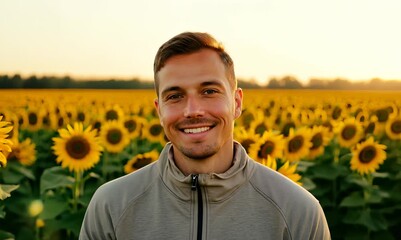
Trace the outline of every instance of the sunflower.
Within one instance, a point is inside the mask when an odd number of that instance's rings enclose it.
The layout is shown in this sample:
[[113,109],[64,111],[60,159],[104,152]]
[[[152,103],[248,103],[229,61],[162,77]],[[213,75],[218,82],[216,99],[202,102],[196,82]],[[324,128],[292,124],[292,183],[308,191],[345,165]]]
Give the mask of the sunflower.
[[239,126],[243,126],[245,129],[249,129],[251,124],[256,118],[256,117],[258,114],[258,109],[250,107],[244,109],[241,115],[236,122]]
[[4,154],[8,154],[7,153],[12,151],[11,145],[13,144],[11,140],[7,139],[8,138],[8,134],[12,129],[14,127],[10,126],[9,127],[9,122],[3,121],[2,120],[3,116],[0,116],[0,167],[5,167],[7,163],[7,160]]
[[159,156],[159,152],[155,150],[153,150],[153,151],[141,154],[139,154],[130,159],[125,165],[124,168],[124,172],[127,174],[135,171],[157,160]]
[[362,126],[355,118],[351,117],[342,122],[340,122],[336,128],[337,138],[340,145],[341,146],[346,148],[354,146],[354,145],[360,141],[363,136],[363,130]]
[[286,137],[288,137],[290,133],[291,128],[293,130],[298,127],[297,126],[296,122],[290,119],[289,119],[285,120],[285,121],[281,123],[280,129],[282,134]]
[[286,136],[286,141],[284,149],[284,158],[292,162],[294,161],[298,161],[305,157],[309,154],[309,150],[312,146],[312,143],[310,142],[311,138],[311,133],[309,128],[305,127],[302,127],[295,130],[292,128],[290,129],[288,138]]
[[31,131],[35,131],[40,129],[41,125],[39,113],[39,110],[36,108],[31,108],[24,113],[24,123],[23,127]]
[[143,126],[146,122],[146,119],[142,117],[138,116],[130,116],[124,119],[124,126],[127,130],[131,139],[133,139],[139,136],[140,136],[141,131]]
[[123,121],[124,119],[124,114],[125,116],[123,109],[120,105],[116,104],[113,105],[104,107],[106,108],[100,108],[100,113],[104,120],[107,121],[114,121],[112,120],[119,121]]
[[385,153],[386,146],[378,143],[374,141],[373,137],[371,137],[367,140],[356,145],[356,147],[352,149],[352,158],[350,162],[351,165],[351,169],[356,171],[362,175],[372,173],[376,171],[379,167],[379,165],[383,163],[386,158],[386,151]]
[[340,120],[340,121],[344,119],[346,115],[345,116],[345,112],[342,107],[338,106],[333,107],[329,113],[329,117],[334,120]]
[[392,140],[401,140],[401,115],[397,116],[399,117],[395,117],[390,119],[386,122],[385,129],[386,135]]
[[309,150],[308,159],[313,159],[323,154],[325,149],[325,146],[329,143],[331,139],[329,131],[329,129],[325,127],[321,126],[313,126],[311,132],[311,141],[312,145]]
[[82,172],[91,168],[97,163],[99,162],[101,152],[103,149],[97,136],[97,131],[91,129],[91,126],[84,129],[82,123],[76,122],[73,128],[71,125],[67,125],[67,128],[60,129],[59,132],[60,137],[53,138],[54,144],[52,148],[57,156],[56,162],[61,164],[63,168],[67,168],[71,171]]
[[166,142],[166,139],[165,134],[163,128],[160,123],[160,120],[157,118],[153,118],[153,119],[149,121],[144,123],[144,125],[142,129],[142,137],[152,142],[160,142],[163,146]]
[[112,121],[107,121],[101,126],[100,135],[102,145],[103,145],[108,152],[117,153],[123,150],[130,142],[129,134],[127,130],[124,126],[122,122],[114,120]]
[[32,142],[30,138],[26,138],[24,141],[20,142],[14,142],[14,144],[12,147],[12,152],[8,154],[7,155],[7,160],[11,162],[12,161],[17,161],[26,166],[30,166],[34,164],[36,160],[36,147],[35,143]]
[[283,152],[285,141],[282,134],[281,134],[277,132],[269,131],[263,134],[256,142],[250,145],[249,152],[250,157],[262,163],[263,159],[267,159],[269,156],[273,158],[280,158],[283,156]]
[[296,174],[297,164],[295,163],[291,163],[288,161],[284,161],[284,163],[283,164],[280,160],[281,166],[280,165],[277,171],[277,162],[279,162],[275,159],[270,156],[268,156],[266,160],[265,158],[261,163],[266,166],[278,172],[287,177],[299,185],[303,185],[300,181],[301,177],[297,172]]
[[316,108],[313,113],[314,114],[314,118],[315,124],[318,124],[319,125],[324,123],[328,121],[328,116],[326,111],[321,108]]
[[260,137],[260,135],[256,134],[254,131],[246,130],[244,126],[239,126],[234,128],[234,139],[240,143],[249,154],[250,146],[253,144],[257,142]]
[[261,136],[262,136],[264,132],[271,130],[273,126],[273,124],[270,118],[265,117],[263,112],[262,111],[258,111],[255,113],[256,117],[250,124],[249,129],[255,133],[260,135]]

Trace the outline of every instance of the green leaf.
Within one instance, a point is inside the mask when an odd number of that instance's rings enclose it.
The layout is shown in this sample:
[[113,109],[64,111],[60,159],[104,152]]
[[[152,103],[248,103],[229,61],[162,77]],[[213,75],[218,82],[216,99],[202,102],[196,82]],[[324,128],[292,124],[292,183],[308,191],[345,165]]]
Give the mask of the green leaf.
[[371,184],[364,178],[360,178],[362,177],[358,175],[351,175],[347,177],[346,180],[347,181],[350,183],[351,183],[355,184],[364,188],[371,188]]
[[42,175],[40,181],[40,191],[42,195],[45,191],[57,188],[64,187],[72,188],[73,184],[74,184],[75,180],[72,176],[68,175],[71,174],[66,170],[59,166],[57,166],[45,170]]
[[11,196],[11,194],[9,194],[20,186],[18,185],[12,185],[0,184],[0,200],[3,200]]
[[16,164],[11,166],[14,171],[29,179],[34,180],[35,180],[35,177],[32,171],[24,166],[20,164]]
[[306,190],[310,191],[316,188],[316,185],[311,179],[307,177],[303,177],[301,181],[302,181],[302,185]]
[[378,203],[382,202],[383,198],[389,198],[390,196],[390,194],[377,188],[373,188],[369,195],[368,195],[367,199],[366,199],[368,203]]
[[362,193],[358,192],[353,192],[353,193],[343,199],[340,204],[340,207],[358,207],[363,206],[365,205],[365,201],[363,196]]
[[349,224],[353,224],[365,226],[368,230],[375,231],[384,230],[388,228],[388,223],[387,221],[382,214],[376,211],[374,211],[370,209],[363,210],[361,209],[357,209],[359,210],[355,210],[349,211],[343,219],[343,222]]
[[6,214],[6,212],[4,210],[4,205],[0,205],[0,219],[1,219],[5,218]]
[[312,172],[314,177],[323,179],[332,180],[333,180],[342,175],[344,175],[343,174],[345,170],[343,169],[344,167],[340,165],[334,165],[330,163],[331,164],[325,164],[317,165],[311,169]]
[[53,198],[49,198],[44,200],[44,209],[42,213],[40,214],[40,218],[45,219],[53,219],[65,211],[68,210],[68,203],[63,199]]
[[339,161],[344,162],[349,162],[352,158],[352,153],[348,153],[343,155],[339,158]]
[[46,229],[51,232],[55,232],[60,230],[62,229],[71,231],[78,238],[79,233],[82,223],[85,212],[85,209],[83,209],[79,211],[78,212],[66,215],[64,215],[60,218],[56,219],[50,219],[46,221]]
[[0,240],[14,240],[15,238],[13,234],[2,230],[0,230]]
[[361,215],[359,221],[356,222],[360,223],[365,226],[369,229],[373,231],[383,230],[387,229],[388,225],[386,219],[379,213],[371,211],[363,211]]
[[387,172],[373,172],[372,175],[373,177],[378,178],[389,178],[390,174]]
[[8,183],[19,183],[25,178],[32,179],[30,180],[35,180],[35,177],[31,170],[27,168],[18,162],[10,162],[7,167],[3,174],[4,181]]

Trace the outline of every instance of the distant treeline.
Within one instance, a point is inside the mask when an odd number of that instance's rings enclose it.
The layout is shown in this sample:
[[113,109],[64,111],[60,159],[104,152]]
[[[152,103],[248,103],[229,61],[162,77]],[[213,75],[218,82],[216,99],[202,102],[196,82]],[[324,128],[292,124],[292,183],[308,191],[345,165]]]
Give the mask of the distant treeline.
[[[154,86],[153,81],[136,79],[128,80],[109,79],[103,80],[76,80],[68,76],[60,77],[47,76],[41,77],[32,76],[24,78],[17,74],[12,76],[4,75],[0,75],[0,89],[64,89],[68,88],[85,89],[153,89]],[[401,81],[397,80],[383,80],[376,78],[369,81],[362,81],[354,82],[344,79],[310,79],[307,84],[303,84],[294,77],[292,76],[285,76],[281,78],[271,78],[266,85],[260,85],[254,80],[249,80],[239,79],[238,82],[239,87],[246,89],[261,89],[265,88],[270,89],[323,89],[358,90],[401,90]]]

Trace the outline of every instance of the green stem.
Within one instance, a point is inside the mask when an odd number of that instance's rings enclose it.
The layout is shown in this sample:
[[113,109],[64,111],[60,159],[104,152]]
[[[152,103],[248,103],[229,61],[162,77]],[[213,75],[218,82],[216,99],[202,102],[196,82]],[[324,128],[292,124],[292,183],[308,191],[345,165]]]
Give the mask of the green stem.
[[78,209],[78,201],[80,196],[83,189],[82,188],[82,178],[83,172],[79,171],[78,172],[74,172],[75,181],[74,185],[73,194],[73,212],[76,212]]
[[107,151],[104,151],[103,155],[102,168],[102,176],[105,182],[106,182],[108,177],[107,176],[107,170],[106,172],[108,165],[108,161],[109,155]]

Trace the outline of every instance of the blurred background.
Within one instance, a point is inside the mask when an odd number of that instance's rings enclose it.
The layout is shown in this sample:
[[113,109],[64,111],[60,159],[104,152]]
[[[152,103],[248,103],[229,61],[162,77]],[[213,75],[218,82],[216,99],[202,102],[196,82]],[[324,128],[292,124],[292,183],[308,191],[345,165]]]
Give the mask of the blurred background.
[[135,0],[88,0],[82,1],[40,0],[34,1],[15,0],[0,2],[0,75],[11,77],[18,73],[23,79],[34,75],[39,78],[44,76],[67,77],[77,80],[152,80],[152,69],[153,59],[158,47],[168,39],[183,31],[194,31],[209,32],[222,42],[235,61],[238,78],[261,85],[267,85],[271,79],[280,80],[287,77],[297,80],[300,84],[307,85],[312,80],[344,80],[352,82],[378,80],[401,80],[401,33],[398,29],[401,21],[401,2],[394,0],[321,1],[317,0],[294,1],[286,0],[222,0],[218,1],[206,0]]

